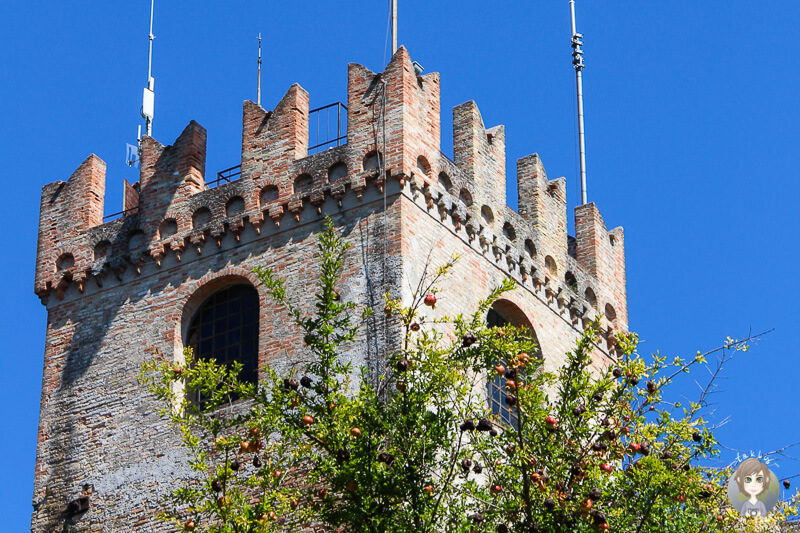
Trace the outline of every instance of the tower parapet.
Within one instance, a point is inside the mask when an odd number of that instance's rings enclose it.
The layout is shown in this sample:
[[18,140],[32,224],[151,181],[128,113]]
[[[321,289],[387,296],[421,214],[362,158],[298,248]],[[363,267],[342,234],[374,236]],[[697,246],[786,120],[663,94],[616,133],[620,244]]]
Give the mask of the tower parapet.
[[[438,264],[460,253],[450,282],[464,285],[437,303],[437,313],[464,313],[506,275],[519,285],[501,305],[510,317],[523,317],[537,335],[547,365],[557,365],[590,318],[605,312],[608,331],[628,328],[623,229],[608,231],[594,203],[575,209],[575,237],[567,234],[566,179],[549,180],[538,154],[524,157],[517,162],[519,213],[506,206],[505,132],[503,126],[486,127],[475,102],[462,103],[453,110],[454,158],[441,153],[440,82],[438,73],[417,77],[407,49],[400,47],[382,74],[353,63],[348,66],[347,143],[309,156],[309,94],[294,84],[271,112],[250,101],[244,102],[240,178],[211,188],[205,177],[206,130],[193,120],[170,147],[144,136],[139,183],[124,185],[124,217],[103,223],[105,164],[93,154],[66,181],[46,185],[42,192],[35,290],[49,311],[32,526],[36,530],[57,530],[64,505],[82,494],[80,487],[93,485],[91,520],[100,527],[127,530],[132,522],[150,532],[157,500],[170,489],[173,464],[181,462],[179,446],[155,411],[154,401],[134,380],[149,345],[179,359],[194,308],[227,283],[253,284],[252,266],[269,265],[297,286],[294,296],[313,306],[313,289],[308,269],[316,252],[313,237],[324,215],[330,215],[355,250],[346,258],[344,295],[362,306],[382,306],[383,293],[406,299],[429,263]],[[302,348],[302,335],[282,322],[262,291],[259,312],[258,365],[293,359]],[[346,356],[380,371],[381,356],[394,350],[397,337],[377,317]],[[598,345],[598,357],[607,362],[614,356],[612,335]],[[154,463],[152,449],[164,452]]]

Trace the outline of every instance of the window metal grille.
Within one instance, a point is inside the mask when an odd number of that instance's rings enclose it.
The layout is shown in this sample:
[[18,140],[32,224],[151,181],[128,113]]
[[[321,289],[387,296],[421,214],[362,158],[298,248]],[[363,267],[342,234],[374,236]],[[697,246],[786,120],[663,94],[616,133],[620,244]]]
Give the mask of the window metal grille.
[[[509,408],[505,402],[506,393],[505,388],[506,379],[502,376],[500,376],[495,373],[493,378],[487,379],[487,390],[489,403],[492,414],[499,418],[504,424],[515,426],[517,423],[517,418],[513,411]],[[511,323],[494,309],[490,309],[487,316],[487,325],[492,328],[497,327],[502,327]],[[505,365],[505,360],[497,363]]]
[[[187,345],[192,347],[196,359],[212,360],[221,365],[231,365],[235,360],[243,365],[239,378],[244,382],[257,383],[258,375],[257,363],[259,318],[258,313],[259,300],[257,291],[251,286],[240,284],[216,292],[204,302],[191,321],[187,336]],[[199,391],[190,391],[187,396],[196,405],[201,405],[209,399],[201,395]]]

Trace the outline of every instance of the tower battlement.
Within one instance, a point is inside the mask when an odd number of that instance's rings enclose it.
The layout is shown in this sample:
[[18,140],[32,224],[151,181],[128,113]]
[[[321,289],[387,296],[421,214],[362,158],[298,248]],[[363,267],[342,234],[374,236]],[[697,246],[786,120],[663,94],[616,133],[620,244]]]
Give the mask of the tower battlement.
[[[501,125],[487,129],[475,102],[462,103],[453,110],[454,158],[442,154],[439,74],[417,76],[407,50],[400,48],[382,74],[352,63],[348,68],[346,143],[309,156],[309,94],[294,84],[271,112],[250,101],[244,102],[240,178],[211,188],[205,179],[206,129],[192,121],[169,147],[148,136],[142,139],[139,183],[124,185],[124,217],[103,223],[106,164],[91,154],[66,181],[46,185],[42,190],[35,291],[47,308],[47,333],[33,502],[33,531],[65,531],[68,502],[88,500],[91,509],[79,518],[88,530],[162,531],[168,527],[155,517],[177,478],[192,478],[179,437],[158,414],[157,402],[135,379],[150,346],[180,362],[197,317],[213,316],[213,339],[198,343],[199,357],[244,357],[254,374],[268,362],[278,371],[305,359],[302,332],[292,326],[252,273],[253,266],[269,266],[286,279],[289,298],[301,307],[314,305],[316,234],[327,214],[350,247],[343,260],[342,297],[362,307],[383,308],[385,293],[406,302],[428,267],[461,255],[446,279],[434,314],[467,313],[507,275],[518,282],[492,309],[510,322],[533,329],[547,369],[558,367],[590,319],[604,312],[608,332],[628,328],[623,229],[608,231],[594,203],[575,209],[576,236],[567,235],[566,179],[549,180],[538,154],[524,157],[517,162],[519,213],[506,205],[505,132]],[[384,373],[385,356],[401,347],[399,326],[379,312],[366,319],[356,339],[339,354],[354,367]],[[231,311],[227,299],[210,313],[202,311],[233,291],[247,292],[259,306]],[[607,335],[596,347],[598,369],[614,359],[613,335]],[[240,333],[246,311],[250,317],[248,337]]]
[[[582,317],[592,315],[592,308],[604,312],[609,304],[619,326],[627,327],[623,229],[607,230],[595,203],[575,208],[575,237],[567,236],[566,179],[548,180],[541,158],[536,153],[517,161],[519,213],[506,206],[505,127],[486,128],[476,102],[466,102],[453,109],[453,160],[441,152],[440,86],[438,73],[417,76],[406,48],[400,48],[382,75],[354,63],[348,67],[348,123],[346,144],[309,156],[309,94],[295,83],[271,112],[248,100],[243,105],[241,179],[209,190],[205,183],[206,130],[193,120],[171,146],[164,146],[149,136],[142,139],[140,182],[135,186],[126,185],[126,217],[102,224],[106,164],[92,154],[67,181],[45,185],[42,194],[35,291],[46,303],[51,294],[63,299],[72,286],[80,294],[112,272],[119,278],[127,271],[138,273],[148,260],[160,266],[169,253],[179,262],[186,251],[202,255],[207,242],[218,243],[227,232],[237,237],[248,224],[259,234],[320,215],[324,204],[333,203],[339,210],[350,196],[359,201],[370,186],[382,195],[384,186],[378,167],[384,157],[387,178],[398,186],[393,192],[424,200],[425,207],[523,284],[544,291]],[[385,147],[382,113],[385,117]]]

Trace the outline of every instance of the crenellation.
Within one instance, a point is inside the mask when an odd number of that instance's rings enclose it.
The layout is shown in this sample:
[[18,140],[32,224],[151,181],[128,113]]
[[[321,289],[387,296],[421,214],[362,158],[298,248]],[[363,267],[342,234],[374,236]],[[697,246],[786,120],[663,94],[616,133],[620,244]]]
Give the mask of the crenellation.
[[[35,290],[49,311],[36,476],[34,527],[55,529],[62,504],[82,493],[74,479],[94,483],[92,525],[117,524],[123,514],[135,516],[136,530],[152,530],[153,511],[120,490],[113,479],[133,471],[159,496],[169,488],[150,472],[152,449],[164,449],[165,456],[181,459],[162,422],[151,417],[143,429],[141,419],[153,402],[128,379],[149,345],[179,357],[183,337],[194,310],[208,294],[234,280],[254,282],[250,268],[267,263],[298,285],[294,295],[303,300],[313,293],[314,236],[327,214],[356,250],[348,257],[343,294],[364,306],[383,306],[384,291],[402,299],[429,263],[438,265],[459,253],[452,284],[465,284],[442,299],[442,312],[464,313],[506,275],[518,284],[502,305],[535,328],[549,369],[553,367],[593,316],[609,313],[598,357],[606,361],[614,355],[613,330],[628,328],[623,229],[608,231],[594,203],[575,208],[576,237],[567,235],[566,179],[549,180],[538,154],[518,160],[519,213],[506,206],[505,135],[503,126],[486,129],[476,104],[470,101],[454,109],[454,158],[447,157],[440,149],[440,80],[437,72],[417,77],[408,52],[402,47],[380,75],[354,63],[348,66],[347,144],[308,155],[309,94],[294,84],[271,112],[248,100],[243,103],[241,177],[210,189],[205,182],[206,131],[193,120],[170,147],[148,137],[143,138],[141,181],[124,185],[122,218],[102,224],[105,163],[91,155],[68,180],[43,187]],[[302,350],[302,338],[275,318],[279,314],[262,294],[263,313],[259,328],[259,358],[284,364]],[[376,344],[362,342],[347,356],[380,367]],[[385,331],[375,318],[370,335],[380,337]],[[113,443],[123,443],[127,453],[115,453]],[[111,452],[100,451],[98,444],[110,445]],[[388,348],[396,335],[382,340]]]
[[472,199],[480,205],[499,206],[506,206],[506,177],[505,134],[503,126],[496,126],[487,130],[477,105],[473,100],[459,105],[453,109],[453,133],[454,161],[467,180],[473,184],[475,195]]

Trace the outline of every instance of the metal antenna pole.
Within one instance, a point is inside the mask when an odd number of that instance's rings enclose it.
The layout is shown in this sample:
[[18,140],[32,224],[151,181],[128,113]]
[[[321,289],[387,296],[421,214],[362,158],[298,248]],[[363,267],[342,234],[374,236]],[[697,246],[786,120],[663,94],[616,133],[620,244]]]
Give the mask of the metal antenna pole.
[[391,6],[392,14],[391,12],[392,20],[392,55],[396,52],[398,47],[397,44],[397,0],[391,0]]
[[[146,92],[150,91],[150,97],[154,98],[154,80],[152,76],[152,63],[153,41],[155,37],[153,34],[153,24],[154,0],[151,0],[150,24],[149,39],[148,79]],[[143,107],[143,114],[146,121],[146,135],[152,136],[153,109],[152,111],[153,102],[152,99],[149,106],[145,105]],[[147,100],[147,93],[144,99]]]
[[258,35],[258,77],[257,100],[257,104],[261,106],[261,66],[262,62],[261,55],[261,32]]
[[571,40],[573,50],[572,54],[574,67],[576,72],[577,98],[580,163],[581,197],[582,204],[588,203],[587,194],[586,176],[585,153],[584,115],[583,104],[582,73],[584,66],[582,45],[583,47],[582,34],[578,33],[576,29],[576,21],[574,0],[570,0],[571,20],[572,37]]

